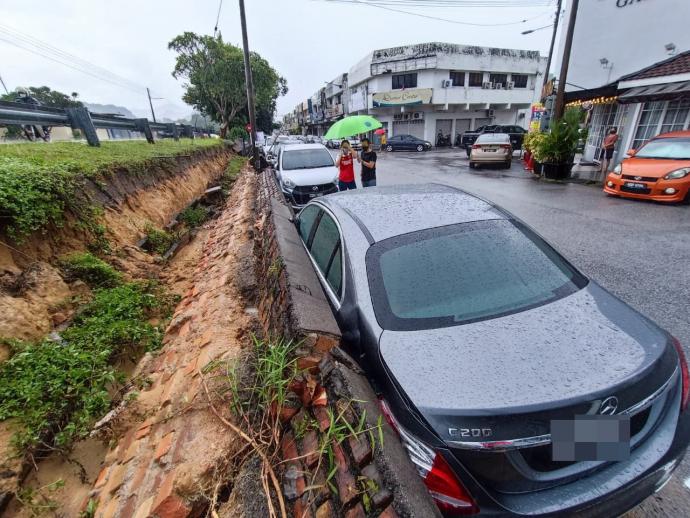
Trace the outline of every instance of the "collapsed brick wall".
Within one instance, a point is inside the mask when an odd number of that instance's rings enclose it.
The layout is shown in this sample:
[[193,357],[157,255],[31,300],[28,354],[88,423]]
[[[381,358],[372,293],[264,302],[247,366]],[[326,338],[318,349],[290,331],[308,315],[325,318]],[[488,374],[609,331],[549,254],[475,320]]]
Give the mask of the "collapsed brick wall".
[[[296,517],[418,517],[440,516],[419,476],[407,457],[395,433],[382,418],[374,392],[354,362],[339,347],[341,334],[327,300],[300,240],[293,222],[293,213],[285,203],[271,171],[260,174],[257,196],[257,231],[255,235],[255,262],[257,273],[259,318],[267,335],[281,336],[300,343],[297,352],[297,365],[303,372],[292,387],[302,404],[301,408],[283,409],[285,428],[281,444],[283,492]],[[326,484],[328,466],[321,462],[316,451],[330,425],[329,412],[336,415],[343,414],[354,430],[363,416],[368,429],[382,424],[383,444],[377,439],[373,452],[368,435],[350,436],[343,443],[332,442],[335,470],[332,482],[335,492]],[[317,422],[316,429],[304,430],[305,420]]]

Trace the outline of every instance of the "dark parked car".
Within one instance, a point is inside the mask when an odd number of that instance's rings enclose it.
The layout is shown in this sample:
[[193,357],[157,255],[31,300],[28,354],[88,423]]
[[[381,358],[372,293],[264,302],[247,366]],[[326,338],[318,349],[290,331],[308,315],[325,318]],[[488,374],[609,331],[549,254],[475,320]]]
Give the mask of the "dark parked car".
[[514,125],[484,125],[471,132],[466,132],[458,136],[460,142],[456,141],[456,146],[465,147],[468,157],[470,156],[471,148],[479,136],[484,133],[506,133],[510,135],[510,141],[513,150],[521,150],[525,134],[528,132],[520,126]]
[[[687,367],[679,341],[581,273],[521,221],[488,202],[444,185],[380,187],[334,194],[309,203],[297,216],[298,230],[343,333],[343,344],[362,365],[380,396],[382,407],[441,510],[448,516],[477,513],[493,516],[570,516],[611,517],[623,513],[663,486],[684,455],[690,435]],[[575,424],[584,422],[594,432],[582,439]],[[606,439],[604,428],[616,431]]]
[[389,138],[386,145],[386,151],[392,151],[405,150],[422,152],[430,150],[432,146],[430,142],[418,138],[412,135],[396,135]]

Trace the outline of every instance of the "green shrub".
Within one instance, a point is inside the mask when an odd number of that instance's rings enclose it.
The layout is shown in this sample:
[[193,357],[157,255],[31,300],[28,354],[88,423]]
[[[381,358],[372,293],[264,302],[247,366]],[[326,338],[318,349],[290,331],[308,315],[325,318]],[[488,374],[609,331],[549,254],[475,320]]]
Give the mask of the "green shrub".
[[90,253],[74,253],[60,259],[59,263],[67,275],[68,279],[78,279],[83,281],[91,287],[114,287],[121,283],[121,275],[114,268],[104,261],[94,256]]
[[170,248],[177,238],[170,233],[164,230],[155,228],[151,225],[147,225],[145,229],[147,241],[147,246],[149,250],[163,256]]
[[238,156],[233,156],[230,160],[227,168],[221,180],[221,186],[224,192],[228,193],[239,176],[242,169],[246,164],[248,160],[244,157]]
[[188,207],[179,214],[178,219],[184,223],[188,228],[194,228],[200,226],[206,219],[208,215],[206,208],[200,205],[193,207]]
[[245,128],[239,126],[231,128],[228,132],[228,139],[232,140],[241,139],[248,139],[249,135]]
[[69,328],[61,334],[62,341],[45,340],[36,344],[13,343],[15,354],[0,366],[0,421],[15,417],[22,427],[13,439],[19,449],[35,447],[44,444],[61,448],[67,446],[75,439],[86,435],[94,421],[106,413],[110,406],[109,388],[123,378],[111,364],[117,357],[127,352],[161,347],[162,329],[149,323],[149,319],[167,314],[171,308],[157,286],[150,283],[129,283],[112,288],[96,290],[93,301],[83,307]]

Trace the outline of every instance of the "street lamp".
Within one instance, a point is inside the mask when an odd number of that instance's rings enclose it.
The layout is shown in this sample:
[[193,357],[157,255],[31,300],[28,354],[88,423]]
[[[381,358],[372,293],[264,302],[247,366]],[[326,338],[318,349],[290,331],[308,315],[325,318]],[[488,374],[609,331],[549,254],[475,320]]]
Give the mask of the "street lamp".
[[541,27],[534,29],[526,30],[521,32],[522,35],[525,35],[530,34],[537,31],[548,28],[553,27],[554,24],[549,24],[549,25]]

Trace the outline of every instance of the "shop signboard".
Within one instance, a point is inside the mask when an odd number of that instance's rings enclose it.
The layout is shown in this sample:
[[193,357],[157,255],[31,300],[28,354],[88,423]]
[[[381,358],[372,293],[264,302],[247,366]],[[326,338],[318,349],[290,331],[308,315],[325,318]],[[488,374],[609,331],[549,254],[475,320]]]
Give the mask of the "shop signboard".
[[373,94],[373,106],[377,107],[402,106],[424,104],[430,104],[433,92],[430,87],[425,89],[420,89],[398,90]]
[[542,103],[533,103],[531,107],[531,117],[530,121],[529,130],[531,132],[540,130],[542,117],[546,114],[546,109]]

